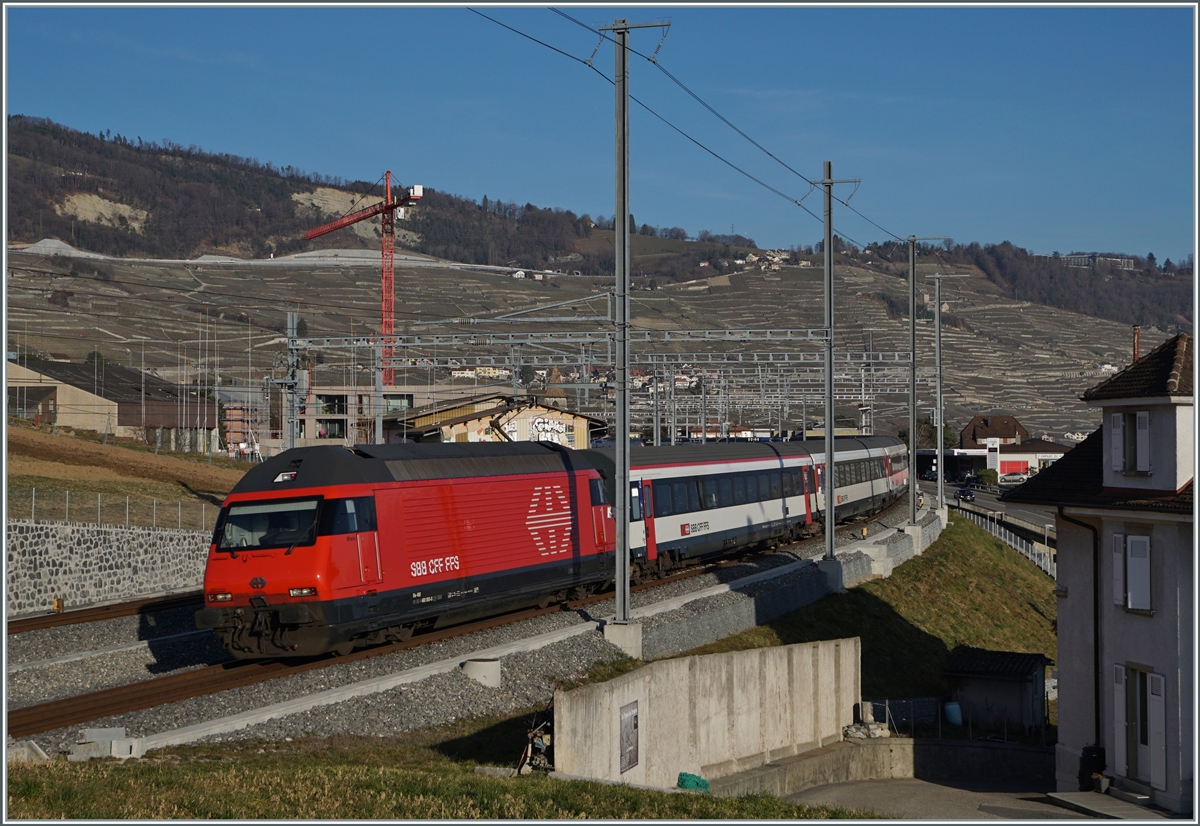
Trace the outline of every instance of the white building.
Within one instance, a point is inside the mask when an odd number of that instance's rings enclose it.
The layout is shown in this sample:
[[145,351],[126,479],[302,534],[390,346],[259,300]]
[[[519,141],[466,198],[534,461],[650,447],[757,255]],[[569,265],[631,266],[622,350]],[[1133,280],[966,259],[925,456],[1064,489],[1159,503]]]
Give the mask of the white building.
[[1118,789],[1144,795],[1155,805],[1189,815],[1193,810],[1195,716],[1194,499],[1193,338],[1182,333],[1082,395],[1084,402],[1103,411],[1102,427],[1058,461],[1001,500],[1043,506],[1054,510],[1058,540],[1057,573],[1059,664],[1059,721],[1056,767],[1057,789],[1070,792],[1088,785],[1093,771],[1110,775]]

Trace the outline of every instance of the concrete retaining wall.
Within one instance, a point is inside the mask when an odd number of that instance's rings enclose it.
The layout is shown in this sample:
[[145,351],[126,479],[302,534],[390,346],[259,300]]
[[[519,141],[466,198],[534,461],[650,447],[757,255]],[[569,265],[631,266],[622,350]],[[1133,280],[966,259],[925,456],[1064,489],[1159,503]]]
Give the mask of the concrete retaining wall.
[[[653,662],[614,680],[554,694],[555,770],[570,775],[666,788],[675,787],[680,771],[708,778],[718,778],[840,741],[843,726],[851,724],[860,689],[860,639],[853,638]],[[621,772],[623,710],[627,718],[636,702],[636,764]]]
[[201,589],[210,533],[205,532],[20,520],[9,520],[7,527],[7,617],[16,618],[50,611],[55,597],[63,598],[68,610]]
[[862,780],[913,778],[937,781],[1049,782],[1054,776],[1054,752],[1053,748],[1010,744],[902,738],[844,741],[742,772],[710,780],[712,794],[726,796],[762,793],[783,796],[821,785]]

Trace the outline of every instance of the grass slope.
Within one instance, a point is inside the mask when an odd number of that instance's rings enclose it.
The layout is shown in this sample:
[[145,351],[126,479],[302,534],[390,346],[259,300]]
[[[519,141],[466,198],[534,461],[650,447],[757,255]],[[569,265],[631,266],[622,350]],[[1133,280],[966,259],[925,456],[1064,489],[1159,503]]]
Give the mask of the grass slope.
[[889,578],[866,582],[839,596],[828,597],[769,623],[685,653],[703,654],[854,636],[862,638],[862,695],[864,699],[904,698],[947,694],[949,689],[942,672],[950,651],[959,644],[996,650],[1040,652],[1057,661],[1056,607],[1052,580],[1024,558],[965,519],[951,518],[950,525],[924,554],[897,567]]
[[671,794],[586,782],[561,782],[537,774],[509,779],[475,776],[476,765],[513,765],[523,743],[528,719],[523,716],[503,720],[481,719],[381,740],[352,736],[292,743],[251,743],[181,747],[122,764],[112,760],[83,763],[10,764],[8,771],[8,816],[15,819],[264,819],[413,819],[586,818],[735,819],[862,818],[865,814],[847,809],[791,805],[765,794],[735,799],[686,794]]

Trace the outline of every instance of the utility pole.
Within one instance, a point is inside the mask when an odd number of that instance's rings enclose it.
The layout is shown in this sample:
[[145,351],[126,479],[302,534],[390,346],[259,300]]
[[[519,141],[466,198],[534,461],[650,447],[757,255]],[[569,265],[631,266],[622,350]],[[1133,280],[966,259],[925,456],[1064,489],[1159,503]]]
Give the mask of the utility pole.
[[833,201],[832,188],[835,183],[859,183],[858,179],[832,180],[832,161],[824,161],[824,179],[818,183],[825,189],[824,210],[825,327],[825,465],[825,560],[835,560],[834,548],[836,497],[834,432],[835,428],[833,364],[834,333],[833,222]]
[[297,401],[296,397],[298,354],[298,345],[296,337],[297,315],[295,311],[289,311],[287,321],[287,350],[288,370],[286,378],[277,382],[284,389],[286,396],[285,416],[286,420],[286,449],[292,449],[296,448],[297,430]]
[[916,421],[917,417],[916,394],[916,301],[916,245],[918,240],[947,240],[943,237],[932,237],[920,238],[910,235],[907,240],[909,245],[910,328],[909,413],[909,470],[910,506],[909,525],[916,525],[918,482],[916,471]]
[[[615,625],[629,624],[630,549],[629,536],[630,514],[629,426],[630,422],[628,386],[629,304],[629,175],[628,168],[629,102],[628,39],[630,30],[635,28],[666,27],[666,23],[630,24],[627,19],[619,18],[610,26],[600,27],[600,31],[610,31],[614,34],[615,54],[614,80],[615,96],[615,217],[616,344],[615,455],[616,602]],[[640,657],[640,633],[636,648]]]
[[934,423],[936,456],[938,460],[937,475],[937,507],[942,510],[946,506],[944,492],[945,468],[943,442],[943,421],[944,413],[942,377],[941,312],[941,281],[946,278],[966,278],[968,274],[935,274],[929,278],[935,282],[935,352],[936,374],[936,419]]

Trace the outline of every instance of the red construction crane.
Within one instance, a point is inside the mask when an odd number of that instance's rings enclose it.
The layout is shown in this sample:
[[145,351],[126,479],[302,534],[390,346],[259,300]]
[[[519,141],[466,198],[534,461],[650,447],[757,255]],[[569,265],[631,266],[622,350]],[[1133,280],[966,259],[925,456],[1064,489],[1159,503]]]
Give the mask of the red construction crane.
[[305,240],[311,240],[339,229],[378,215],[382,215],[382,248],[381,335],[386,339],[383,351],[384,364],[383,383],[388,386],[394,385],[394,373],[390,363],[395,349],[386,340],[394,335],[394,215],[396,209],[420,199],[423,194],[423,186],[415,185],[405,192],[403,196],[393,202],[391,188],[391,174],[388,170],[385,174],[385,201],[370,207],[359,210],[308,231],[305,236]]

